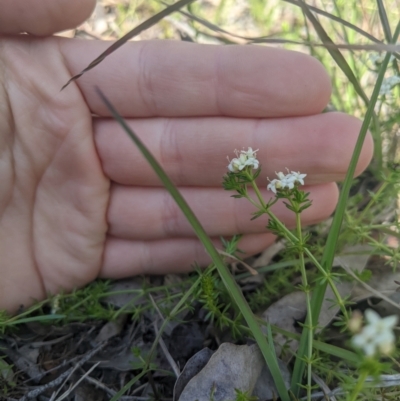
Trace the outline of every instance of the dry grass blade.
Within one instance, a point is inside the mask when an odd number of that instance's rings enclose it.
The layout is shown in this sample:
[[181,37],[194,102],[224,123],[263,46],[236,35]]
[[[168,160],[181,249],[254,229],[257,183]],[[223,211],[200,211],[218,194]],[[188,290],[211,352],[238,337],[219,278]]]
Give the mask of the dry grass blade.
[[[316,7],[309,5],[308,4],[308,8],[312,11],[316,13],[326,17],[341,24],[342,25],[347,27],[353,30],[372,41],[378,43],[382,43],[382,41],[381,41],[362,29],[351,23],[341,18],[327,12]],[[298,1],[296,0],[282,0],[290,4],[294,5],[299,6]]]
[[[253,43],[285,43],[306,46],[319,47],[323,47],[329,50],[336,50],[340,49],[360,51],[361,50],[383,52],[395,52],[400,51],[400,45],[396,44],[383,44],[385,43],[377,44],[336,44],[331,41],[319,43],[311,42],[304,41],[304,42],[275,38],[265,39],[260,38],[253,40]],[[394,54],[395,58],[400,58],[400,54]],[[340,52],[338,53],[343,57]]]
[[25,401],[36,398],[46,391],[62,384],[65,380],[65,379],[71,375],[71,373],[75,371],[82,366],[88,361],[97,353],[104,348],[107,343],[108,342],[104,342],[89,352],[85,355],[72,367],[67,370],[61,374],[55,379],[28,392],[18,401]]
[[[383,0],[377,0],[377,1],[379,12],[380,19],[381,23],[385,36],[387,42],[390,43],[392,42],[392,34],[385,7],[382,1]],[[399,69],[397,63],[393,63],[393,67],[394,67],[397,74],[399,74]],[[400,61],[400,57],[397,55],[399,54],[394,54],[395,57]]]
[[331,392],[331,391],[325,382],[319,376],[314,373],[313,373],[312,377],[315,382],[322,390],[325,395],[325,397],[326,401],[337,401],[336,397],[333,395],[328,396]]
[[258,275],[258,272],[249,265],[235,256],[219,249],[217,249],[218,253],[224,256],[232,259],[239,263],[240,263],[249,271],[251,275]]
[[392,35],[386,11],[383,3],[382,0],[377,0],[378,9],[382,27],[385,35],[386,40],[389,44],[392,40]]
[[[353,271],[349,266],[342,262],[340,262],[341,267],[354,279],[367,290],[372,294],[378,298],[379,298],[387,302],[396,308],[400,310],[400,304],[399,304],[375,289],[366,283],[361,280]],[[340,261],[340,258],[337,259]]]
[[[371,35],[350,23],[345,24],[369,39],[375,42],[374,44],[336,44],[331,41],[327,42],[319,43],[303,41],[297,41],[280,38],[272,38],[267,36],[253,37],[239,35],[221,28],[214,24],[190,13],[180,10],[179,12],[191,20],[195,21],[213,31],[247,41],[247,43],[291,44],[312,47],[321,47],[333,49],[340,49],[360,51],[362,50],[371,51],[384,52],[382,51],[393,52],[400,51],[400,45],[394,44],[386,44],[380,41]],[[344,20],[311,6],[307,6],[314,11],[317,10],[321,12],[321,14],[340,22],[344,21]],[[293,0],[283,0],[285,1],[298,6],[297,2]],[[400,59],[400,54],[393,54],[396,58]]]
[[166,8],[137,26],[109,47],[94,60],[85,68],[78,74],[72,77],[61,89],[62,90],[67,87],[70,83],[74,81],[80,77],[85,73],[93,68],[103,61],[104,59],[123,45],[128,41],[139,34],[143,31],[151,27],[170,14],[191,3],[197,0],[181,0],[176,3]]
[[[361,87],[359,83],[352,70],[343,56],[337,47],[327,46],[327,49],[337,64],[353,85],[356,91],[366,104],[367,105],[369,104],[369,100],[367,96]],[[334,42],[330,38],[320,23],[315,17],[310,10],[308,5],[302,0],[299,0],[297,3],[302,9],[305,14],[314,27],[318,35],[322,41],[326,44],[330,44],[334,45]]]
[[89,376],[89,374],[102,362],[98,362],[92,366],[82,377],[80,377],[78,381],[61,395],[61,396],[54,400],[57,401],[61,401],[68,397],[74,390],[85,378]]
[[[267,36],[258,38],[256,37],[251,37],[239,35],[228,31],[221,28],[219,26],[212,23],[204,19],[187,12],[180,10],[179,9],[179,13],[185,16],[189,19],[193,21],[195,21],[209,29],[219,33],[222,33],[230,36],[248,41],[253,41],[259,39],[265,39],[269,38]],[[165,4],[167,3],[163,2],[161,3]]]

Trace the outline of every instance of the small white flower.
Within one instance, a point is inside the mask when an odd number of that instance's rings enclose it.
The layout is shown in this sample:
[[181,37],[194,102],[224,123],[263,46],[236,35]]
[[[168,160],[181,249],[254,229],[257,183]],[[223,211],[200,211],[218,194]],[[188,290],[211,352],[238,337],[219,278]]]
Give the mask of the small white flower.
[[240,154],[238,158],[235,158],[231,160],[228,166],[229,171],[233,172],[237,172],[243,170],[246,166],[247,158],[244,154]]
[[256,157],[256,151],[257,153],[259,149],[253,151],[251,147],[250,148],[249,146],[247,151],[243,150],[242,149],[241,154],[245,154],[249,159],[252,158],[256,159],[257,155]]
[[281,181],[277,179],[274,179],[268,184],[267,189],[272,191],[272,192],[276,194],[277,193],[277,189],[281,189],[283,186]]
[[290,189],[294,188],[294,180],[291,175],[292,174],[286,174],[286,176],[283,172],[279,172],[277,173],[276,173],[282,185],[282,188],[286,188]]
[[292,171],[291,174],[291,175],[295,182],[301,185],[304,185],[304,178],[308,175],[306,174],[301,174],[300,172],[296,172]]
[[293,170],[290,174],[288,169],[288,174],[284,174],[283,172],[275,172],[279,179],[274,179],[268,184],[267,189],[272,190],[275,194],[277,189],[293,189],[296,184],[304,185],[304,178],[307,174],[302,174],[299,172],[294,172]]
[[255,169],[258,169],[259,165],[259,161],[256,158],[252,157],[250,158],[248,158],[247,162],[246,160],[246,165],[248,166],[252,166],[254,170]]
[[394,350],[396,339],[392,329],[396,326],[399,317],[395,315],[382,318],[374,311],[370,309],[365,311],[365,317],[368,324],[363,328],[361,332],[353,337],[352,342],[355,347],[362,349],[367,356],[372,356],[379,352],[382,354],[386,355],[390,353]]
[[250,166],[254,169],[258,169],[259,166],[259,162],[256,157],[256,153],[258,149],[253,151],[250,146],[247,151],[243,150],[239,153],[236,149],[235,153],[237,157],[231,160],[228,166],[229,171],[233,172],[237,172],[242,171],[245,167]]

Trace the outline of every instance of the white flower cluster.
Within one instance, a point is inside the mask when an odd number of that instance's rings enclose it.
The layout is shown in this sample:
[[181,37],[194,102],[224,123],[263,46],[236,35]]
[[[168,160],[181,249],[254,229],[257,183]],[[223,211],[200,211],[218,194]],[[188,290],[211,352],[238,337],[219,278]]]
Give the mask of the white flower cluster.
[[253,169],[257,169],[259,166],[259,162],[256,157],[256,153],[258,149],[253,151],[250,146],[247,151],[243,150],[240,153],[235,149],[236,158],[232,159],[227,167],[228,167],[229,171],[233,172],[237,172],[241,171],[246,167],[251,165]]
[[396,339],[393,330],[398,321],[398,316],[395,315],[382,318],[374,311],[368,308],[365,312],[365,317],[368,323],[362,330],[361,332],[353,337],[352,342],[355,347],[362,349],[367,356],[372,356],[379,352],[382,354],[387,355],[393,351],[395,347],[395,341]]
[[400,83],[400,76],[399,76],[396,75],[385,78],[383,81],[380,90],[380,95],[390,95],[392,88]]
[[306,176],[306,174],[302,174],[299,172],[294,172],[294,170],[290,174],[288,169],[288,175],[281,172],[276,173],[279,179],[274,179],[268,184],[267,188],[276,194],[277,190],[282,189],[293,189],[296,184],[300,185],[304,185],[304,179]]

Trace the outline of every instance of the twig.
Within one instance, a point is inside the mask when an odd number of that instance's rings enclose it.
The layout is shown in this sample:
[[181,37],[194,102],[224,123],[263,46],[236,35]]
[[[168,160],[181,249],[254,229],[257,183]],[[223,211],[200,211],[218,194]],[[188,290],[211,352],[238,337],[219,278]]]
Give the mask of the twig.
[[225,256],[234,260],[237,262],[241,263],[252,275],[258,275],[258,274],[257,270],[256,270],[246,263],[235,256],[228,253],[217,248],[218,253],[221,255]]
[[99,361],[90,368],[73,386],[65,392],[58,398],[57,397],[56,401],[61,401],[67,397],[85,378],[86,377],[102,362]]
[[328,395],[332,392],[331,391],[327,385],[319,376],[314,373],[313,372],[312,377],[316,384],[318,384],[324,393],[327,401],[337,401],[336,397],[333,395]]
[[104,347],[108,342],[104,342],[94,349],[88,353],[74,366],[69,369],[63,373],[56,379],[44,385],[38,387],[24,395],[19,401],[26,401],[37,397],[41,394],[47,390],[55,387],[61,384],[64,380],[67,377],[74,371],[78,368],[82,366]]
[[[180,370],[170,353],[164,341],[160,335],[159,343],[162,350],[177,378],[178,377],[180,376]],[[151,294],[148,294],[149,297],[154,307],[162,320],[164,321],[165,319],[162,314],[154,300]],[[157,336],[158,334],[158,328],[155,321],[154,321],[153,325],[156,333]]]
[[395,302],[391,299],[375,289],[364,282],[343,262],[339,256],[337,259],[339,262],[342,268],[351,276],[362,285],[362,286],[373,294],[389,303],[398,309],[400,309],[400,304],[399,304]]

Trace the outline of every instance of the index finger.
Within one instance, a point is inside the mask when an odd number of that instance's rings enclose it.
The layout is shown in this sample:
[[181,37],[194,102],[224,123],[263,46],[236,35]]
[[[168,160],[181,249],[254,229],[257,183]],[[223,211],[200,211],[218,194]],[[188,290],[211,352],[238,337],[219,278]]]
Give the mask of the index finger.
[[[93,88],[99,86],[123,117],[191,116],[276,117],[309,115],[321,112],[329,100],[331,89],[330,80],[325,70],[317,60],[302,53],[264,46],[223,46],[196,44],[184,42],[163,40],[155,41],[129,42],[79,79],[77,83],[83,93],[92,112],[101,116],[109,116],[108,111]],[[61,52],[72,75],[77,74],[110,45],[110,42],[59,39]]]

